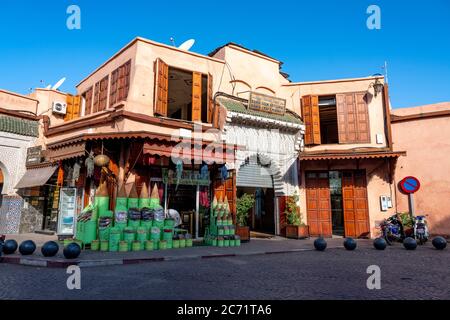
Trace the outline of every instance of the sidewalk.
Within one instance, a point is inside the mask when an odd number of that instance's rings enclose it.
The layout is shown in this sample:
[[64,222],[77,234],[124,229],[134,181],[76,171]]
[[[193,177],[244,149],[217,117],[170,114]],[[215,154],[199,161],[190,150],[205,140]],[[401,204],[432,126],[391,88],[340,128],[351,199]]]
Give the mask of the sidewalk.
[[[43,257],[40,251],[40,246],[47,241],[56,240],[56,236],[51,236],[31,234],[27,235],[16,235],[7,237],[7,239],[16,239],[20,245],[21,241],[29,239],[35,241],[38,247],[32,256],[22,256],[18,253],[11,255],[3,255],[0,261],[4,263],[18,264],[41,267],[54,267],[65,268],[70,265],[77,265],[81,267],[90,267],[114,265],[122,265],[144,263],[179,260],[202,259],[225,257],[276,254],[314,250],[313,243],[315,239],[299,240],[293,240],[279,237],[275,237],[271,239],[253,239],[248,243],[244,243],[239,247],[229,247],[223,248],[207,246],[195,246],[191,248],[174,249],[151,251],[128,252],[124,253],[118,252],[101,252],[97,251],[83,250],[78,259],[74,260],[69,260],[65,259],[62,253],[63,249],[60,245],[60,251],[55,257],[49,258]],[[343,239],[327,239],[327,249],[332,249],[343,248]],[[357,240],[358,248],[373,249],[372,240]],[[428,242],[426,246],[432,246]],[[398,247],[402,247],[400,243]]]
[[[292,240],[279,237],[275,237],[271,239],[253,239],[248,243],[244,243],[239,247],[231,247],[223,248],[207,246],[195,246],[191,248],[174,249],[151,251],[128,252],[124,253],[118,252],[101,252],[97,251],[83,250],[78,259],[74,260],[69,260],[65,259],[62,253],[62,246],[60,246],[60,251],[55,257],[49,258],[43,257],[40,251],[40,247],[47,241],[56,240],[56,236],[50,236],[34,234],[27,234],[23,235],[15,235],[7,236],[7,239],[15,239],[19,244],[25,240],[34,240],[38,247],[32,256],[22,256],[18,253],[12,255],[2,256],[2,263],[8,263],[26,265],[44,267],[66,267],[69,265],[78,265],[81,267],[90,267],[112,265],[121,265],[143,263],[149,262],[214,258],[232,256],[241,256],[271,254],[314,250],[313,243],[315,239],[301,240]],[[328,249],[337,248],[342,248],[342,239],[328,239]],[[359,243],[361,247],[366,240],[362,240]]]

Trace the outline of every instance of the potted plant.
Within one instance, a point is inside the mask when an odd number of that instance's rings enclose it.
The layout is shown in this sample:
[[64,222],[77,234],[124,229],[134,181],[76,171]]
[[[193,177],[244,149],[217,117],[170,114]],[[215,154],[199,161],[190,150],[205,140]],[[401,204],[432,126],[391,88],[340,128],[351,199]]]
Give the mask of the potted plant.
[[237,224],[236,227],[236,235],[240,236],[241,241],[245,242],[250,241],[250,229],[248,225],[247,226],[247,221],[250,209],[254,207],[255,200],[250,194],[244,193],[241,197],[237,199],[236,208],[237,206],[236,219]]
[[304,239],[309,237],[309,227],[303,223],[302,219],[302,215],[301,215],[299,206],[297,205],[299,198],[298,194],[294,192],[294,195],[288,197],[286,201],[286,208],[284,212],[286,216],[287,220],[286,231],[286,237],[294,239]]

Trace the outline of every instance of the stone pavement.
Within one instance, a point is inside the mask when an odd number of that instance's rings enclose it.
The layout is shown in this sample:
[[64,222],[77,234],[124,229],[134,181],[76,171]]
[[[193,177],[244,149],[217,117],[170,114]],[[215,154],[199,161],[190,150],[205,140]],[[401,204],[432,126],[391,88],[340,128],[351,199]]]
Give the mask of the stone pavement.
[[[42,267],[56,267],[63,268],[75,264],[81,267],[92,267],[112,265],[122,265],[166,261],[216,258],[225,257],[276,254],[307,251],[314,250],[313,243],[315,239],[299,240],[295,240],[278,237],[274,237],[270,239],[253,239],[248,243],[244,243],[239,247],[223,247],[223,248],[199,245],[189,248],[150,251],[128,252],[124,253],[120,252],[106,252],[83,250],[78,259],[74,260],[68,260],[64,258],[61,244],[59,253],[55,257],[49,258],[43,257],[39,249],[45,241],[56,240],[56,236],[50,236],[34,234],[26,234],[22,235],[7,236],[7,239],[15,239],[19,242],[29,239],[35,241],[38,247],[35,253],[30,256],[21,256],[18,252],[13,255],[3,256],[1,261],[5,263],[17,264]],[[327,249],[332,249],[343,248],[343,239],[327,239],[328,244]],[[357,240],[358,244],[358,248],[363,248],[373,250],[372,240]],[[398,243],[387,249],[398,248],[404,250],[402,244]],[[431,243],[429,241],[423,248],[432,248]]]

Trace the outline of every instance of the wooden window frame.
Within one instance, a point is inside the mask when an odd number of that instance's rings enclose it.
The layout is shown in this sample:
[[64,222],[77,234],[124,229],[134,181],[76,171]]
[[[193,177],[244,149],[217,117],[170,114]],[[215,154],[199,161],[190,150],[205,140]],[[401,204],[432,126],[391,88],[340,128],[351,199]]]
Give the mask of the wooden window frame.
[[[84,105],[84,116],[92,114],[93,102],[93,86],[92,86],[86,90],[81,96],[82,96],[85,102]],[[88,94],[90,94],[90,98],[88,99],[87,100]]]
[[[316,95],[305,95],[301,97],[302,111],[302,117],[304,121],[305,126],[312,121],[312,114],[305,114],[303,104],[303,98],[308,97],[317,97],[318,101],[322,97],[332,96],[336,96],[336,109],[338,121],[338,128],[339,144],[343,145],[348,144],[371,144],[371,133],[370,122],[369,105],[366,100],[366,104],[365,114],[367,118],[367,139],[360,139],[359,121],[359,117],[357,107],[357,95],[362,94],[366,95],[368,93],[365,91],[355,91],[353,92],[335,93]],[[338,104],[338,95],[344,96],[353,95],[353,102],[355,113],[355,139],[347,139],[348,132],[342,133],[341,127],[347,128],[344,130],[348,130],[347,120],[348,112],[340,114]],[[307,126],[305,134],[305,145],[307,146],[322,145],[321,141],[314,138],[314,133],[310,130],[315,130]],[[340,116],[346,117],[344,123],[340,123]],[[320,136],[320,115],[319,117],[319,138]]]
[[[202,97],[201,93],[203,89],[202,86],[202,80],[205,76],[207,80],[207,89],[206,87],[207,95],[207,123],[213,123],[212,115],[214,107],[213,104],[213,77],[211,73],[205,73],[193,70],[178,67],[165,63],[162,59],[158,58],[154,63],[154,114],[157,114],[161,116],[167,117],[168,103],[168,96],[169,90],[168,83],[169,69],[171,68],[187,72],[192,74],[193,80],[192,91],[193,89],[192,108],[192,116],[190,121],[195,122],[202,121],[201,113],[201,102]],[[161,97],[157,96],[161,95],[159,85],[160,67],[160,63],[167,66],[167,88],[166,101],[160,101]],[[197,103],[200,102],[200,111],[198,117],[193,115],[198,111],[194,110],[195,106],[194,101],[194,79],[195,75],[200,75],[200,96],[198,100],[197,98]],[[165,104],[165,112],[161,112],[161,106],[157,105],[162,103]]]

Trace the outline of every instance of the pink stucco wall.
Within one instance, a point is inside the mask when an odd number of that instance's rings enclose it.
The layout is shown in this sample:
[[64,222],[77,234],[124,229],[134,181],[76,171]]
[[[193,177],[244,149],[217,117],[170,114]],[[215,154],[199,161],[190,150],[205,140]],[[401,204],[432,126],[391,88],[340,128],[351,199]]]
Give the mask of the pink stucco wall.
[[[421,181],[421,189],[414,195],[416,214],[428,214],[428,220],[431,232],[437,234],[450,235],[450,119],[450,115],[438,117],[428,118],[422,118],[406,121],[392,123],[394,150],[407,150],[407,156],[399,159],[395,175],[397,183],[406,176],[415,176]],[[450,103],[444,104],[425,106],[413,108],[393,110],[392,114],[398,116],[406,116],[424,114],[437,111],[450,110]],[[402,212],[409,211],[408,196],[400,192],[397,186],[397,211]]]

